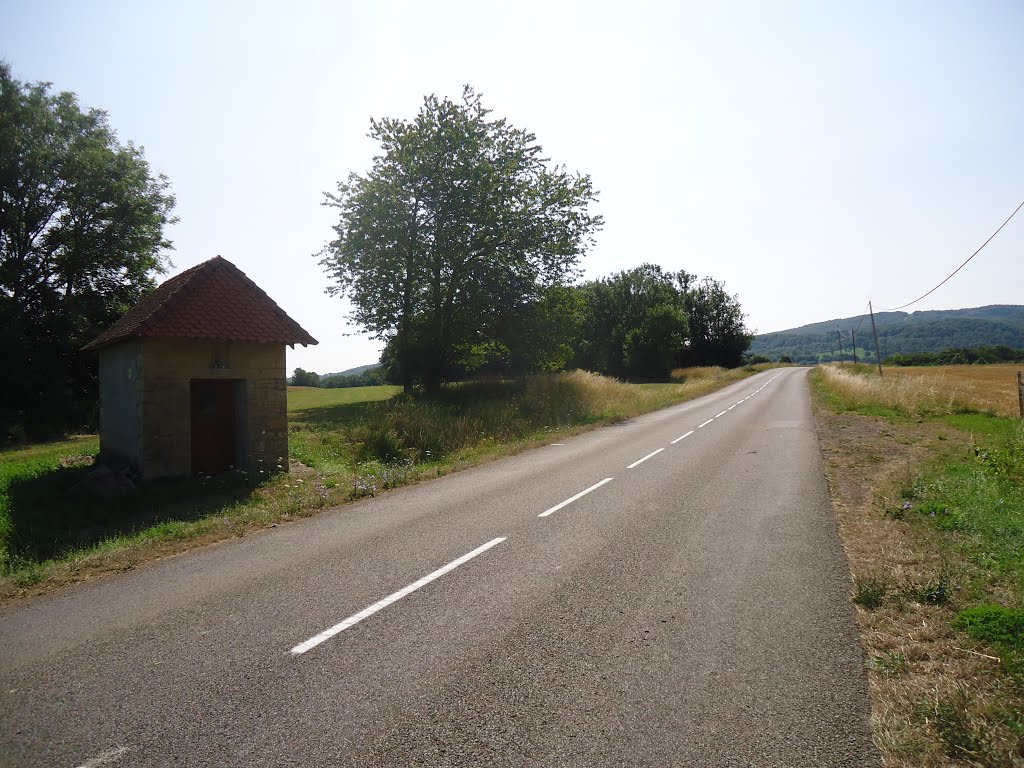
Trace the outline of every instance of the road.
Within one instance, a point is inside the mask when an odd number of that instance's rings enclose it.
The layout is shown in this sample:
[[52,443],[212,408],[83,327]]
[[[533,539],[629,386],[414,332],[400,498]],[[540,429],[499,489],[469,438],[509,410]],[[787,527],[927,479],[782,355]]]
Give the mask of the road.
[[16,766],[518,766],[875,766],[864,665],[851,606],[848,572],[827,495],[809,404],[805,368],[766,371],[707,397],[539,449],[75,588],[0,612],[0,764]]

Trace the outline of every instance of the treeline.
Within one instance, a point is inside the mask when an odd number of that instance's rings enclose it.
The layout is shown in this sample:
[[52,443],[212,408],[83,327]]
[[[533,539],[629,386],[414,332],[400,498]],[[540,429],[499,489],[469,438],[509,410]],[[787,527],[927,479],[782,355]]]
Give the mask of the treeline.
[[884,364],[895,366],[913,366],[983,364],[1018,363],[1024,362],[1024,350],[1014,349],[1000,345],[995,346],[987,346],[974,349],[964,348],[951,348],[935,353],[907,353],[892,355],[884,360]]
[[[876,316],[878,341],[883,361],[894,356],[920,353],[935,354],[951,349],[970,350],[991,347],[1024,348],[1024,308],[1015,305],[944,312],[887,313]],[[760,335],[754,339],[749,352],[776,360],[785,355],[800,363],[813,364],[851,358],[851,331],[855,331],[858,360],[875,362],[877,355],[869,321],[859,317],[821,323],[792,330]],[[843,331],[841,356],[837,328]],[[985,314],[975,318],[970,313]]]
[[[441,374],[444,381],[460,380],[480,374],[516,376],[531,372],[582,369],[630,380],[665,380],[676,367],[700,365],[739,366],[751,340],[737,296],[729,294],[722,283],[710,278],[700,280],[686,271],[668,272],[656,264],[645,265],[577,286],[547,286],[534,301],[522,301],[492,326],[490,334],[479,331],[450,357]],[[388,339],[379,367],[354,376],[323,377],[297,368],[291,383],[302,386],[360,386],[403,382],[403,374],[422,382],[429,366],[434,365],[430,338],[417,339],[411,344],[398,333]],[[407,343],[403,359],[401,344]]]
[[337,374],[321,376],[315,372],[305,370],[297,367],[289,381],[292,386],[299,386],[329,388],[344,388],[381,385],[387,383],[382,368],[373,366],[358,374]]

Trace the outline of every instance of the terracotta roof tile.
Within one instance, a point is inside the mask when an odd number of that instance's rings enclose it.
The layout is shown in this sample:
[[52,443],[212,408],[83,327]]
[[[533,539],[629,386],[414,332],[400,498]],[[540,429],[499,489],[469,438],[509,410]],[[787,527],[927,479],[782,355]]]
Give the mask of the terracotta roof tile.
[[141,337],[202,338],[218,340],[312,344],[319,343],[277,306],[275,302],[231,262],[217,256],[167,280],[146,296],[114,325],[87,345],[84,349],[98,349],[126,338]]

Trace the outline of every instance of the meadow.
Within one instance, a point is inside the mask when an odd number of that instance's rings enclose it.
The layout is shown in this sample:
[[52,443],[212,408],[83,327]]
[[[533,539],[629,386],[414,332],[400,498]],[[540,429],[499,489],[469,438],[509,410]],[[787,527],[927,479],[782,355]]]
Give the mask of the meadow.
[[403,396],[400,388],[389,386],[327,389],[293,387],[288,389],[290,472],[273,475],[233,472],[217,477],[178,478],[145,482],[127,495],[102,498],[75,489],[91,468],[99,448],[95,435],[0,451],[0,599],[11,599],[112,572],[128,570],[144,562],[273,525],[277,525],[398,486],[440,476],[488,460],[700,396],[764,368],[739,369],[702,368],[676,370],[670,383],[630,384],[580,371],[451,385],[435,398]]
[[838,366],[834,364],[822,369],[831,388],[842,395],[849,403],[871,406],[883,406],[912,416],[949,414],[959,412],[975,412],[1010,418],[1019,417],[1016,372],[1021,369],[1019,365],[970,365],[903,367],[885,367],[883,377],[878,377],[876,368],[862,365]]
[[1017,417],[1016,366],[990,365],[885,369],[883,378],[873,368],[831,365],[820,368],[812,377],[827,474],[853,578],[853,593],[868,659],[873,708],[872,726],[886,766],[1017,766],[1024,763],[1024,535],[1024,424]]

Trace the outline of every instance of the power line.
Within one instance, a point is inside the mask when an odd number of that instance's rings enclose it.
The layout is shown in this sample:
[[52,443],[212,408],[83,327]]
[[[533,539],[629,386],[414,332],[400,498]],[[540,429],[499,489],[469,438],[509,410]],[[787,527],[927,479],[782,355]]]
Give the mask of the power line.
[[931,294],[947,282],[978,254],[1009,222],[1024,205],[1024,200],[1015,210],[979,248],[955,270],[937,285],[922,296],[906,304],[893,308],[883,308],[879,311],[898,311],[917,303]]

